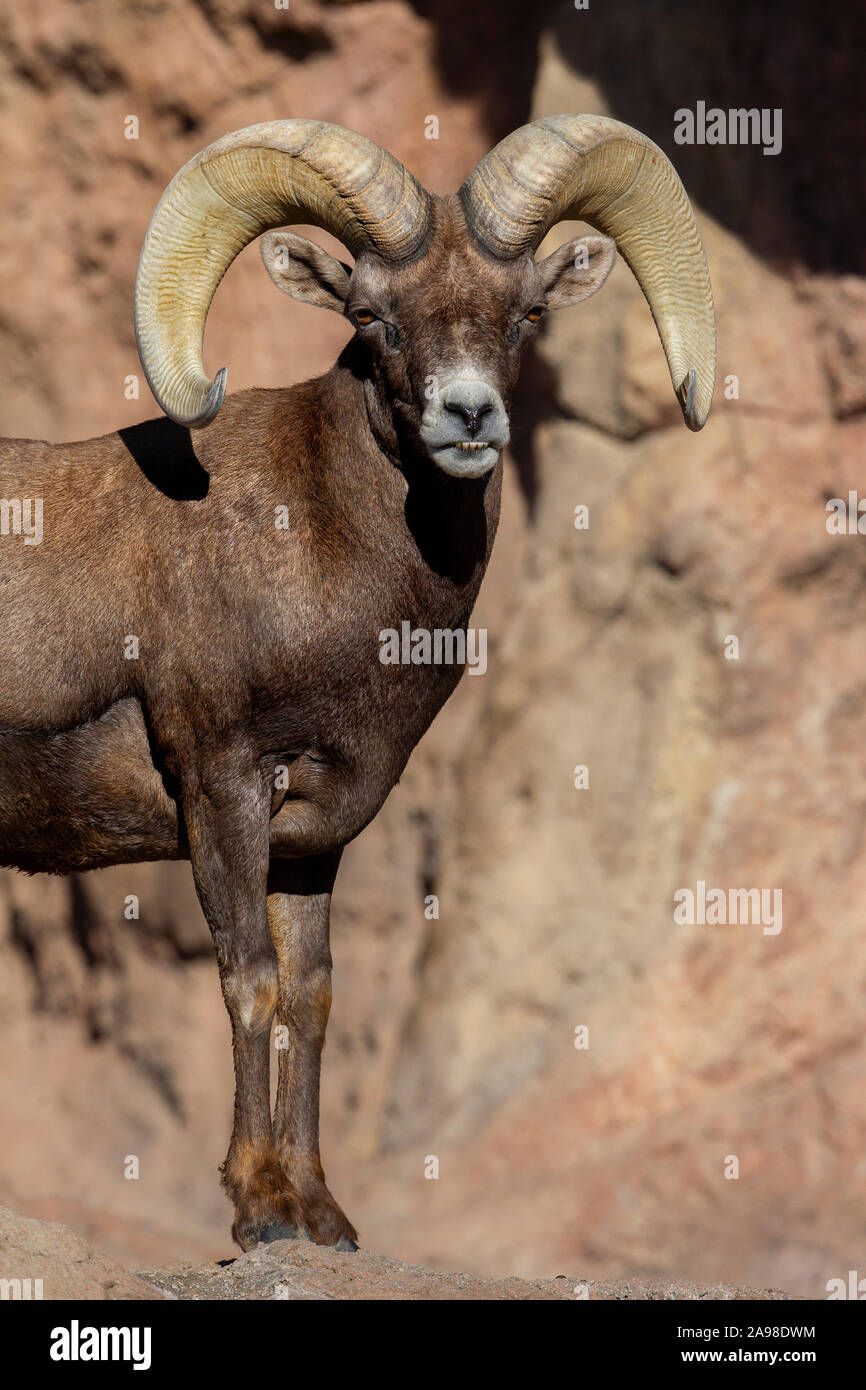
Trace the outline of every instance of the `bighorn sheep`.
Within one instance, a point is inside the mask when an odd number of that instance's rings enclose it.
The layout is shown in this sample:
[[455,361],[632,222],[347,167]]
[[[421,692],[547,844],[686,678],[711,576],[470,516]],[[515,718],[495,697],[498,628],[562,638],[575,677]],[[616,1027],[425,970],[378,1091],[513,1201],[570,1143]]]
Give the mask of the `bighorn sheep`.
[[[69,872],[128,862],[188,858],[213,939],[233,1036],[237,1100],[222,1180],[234,1204],[233,1236],[242,1248],[290,1234],[352,1249],[357,1235],[326,1186],[318,1145],[320,1057],[330,1005],[329,906],[341,852],[377,814],[417,742],[460,679],[458,665],[382,664],[378,645],[382,629],[466,630],[497,526],[509,403],[521,349],[545,311],[576,303],[601,287],[618,248],[637,278],[653,313],[687,425],[699,430],[709,414],[715,371],[715,321],[707,267],[691,206],[670,162],[648,138],[611,118],[563,115],[521,127],[485,156],[455,196],[430,195],[395,158],[367,139],[337,126],[293,118],[227,134],[198,154],[172,179],[156,209],[142,249],[135,290],[136,341],[149,384],[166,417],[98,439],[60,446],[16,439],[0,445],[0,497],[43,499],[42,543],[0,539],[3,657],[0,669],[0,863],[29,871]],[[204,324],[215,289],[238,252],[262,232],[264,265],[286,294],[345,314],[357,332],[326,375],[285,390],[249,390],[224,400],[226,372],[210,380],[201,365]],[[573,240],[539,263],[532,254],[554,223],[579,217],[606,233]],[[356,259],[351,268],[281,226],[294,223],[327,228]],[[270,1034],[274,1016],[287,1030],[273,1117],[269,1097]]]

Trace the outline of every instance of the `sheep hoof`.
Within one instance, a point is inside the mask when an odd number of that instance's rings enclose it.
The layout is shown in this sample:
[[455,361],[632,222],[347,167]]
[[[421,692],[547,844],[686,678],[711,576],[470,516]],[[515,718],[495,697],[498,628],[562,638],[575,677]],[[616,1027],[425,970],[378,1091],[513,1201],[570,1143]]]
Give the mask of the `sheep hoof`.
[[275,1221],[263,1227],[257,1234],[257,1243],[268,1244],[281,1240],[310,1239],[308,1227],[302,1225],[296,1230],[281,1222]]
[[359,1248],[357,1243],[348,1236],[342,1235],[336,1244],[335,1249],[342,1252],[356,1252]]

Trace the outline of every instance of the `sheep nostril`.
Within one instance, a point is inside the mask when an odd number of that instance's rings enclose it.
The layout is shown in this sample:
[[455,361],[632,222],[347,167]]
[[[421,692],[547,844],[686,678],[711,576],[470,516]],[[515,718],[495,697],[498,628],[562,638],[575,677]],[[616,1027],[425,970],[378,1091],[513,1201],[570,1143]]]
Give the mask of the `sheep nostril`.
[[483,418],[492,411],[493,407],[491,403],[487,403],[477,406],[469,407],[457,402],[446,403],[445,410],[460,415],[466,426],[470,439],[478,433]]

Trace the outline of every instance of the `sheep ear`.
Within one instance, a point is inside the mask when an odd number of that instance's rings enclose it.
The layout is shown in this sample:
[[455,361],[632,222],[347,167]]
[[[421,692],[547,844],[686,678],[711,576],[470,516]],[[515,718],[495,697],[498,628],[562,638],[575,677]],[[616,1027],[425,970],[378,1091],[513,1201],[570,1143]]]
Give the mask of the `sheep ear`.
[[614,264],[616,249],[614,241],[605,236],[587,235],[566,243],[538,265],[547,293],[547,308],[556,309],[577,303],[589,297],[601,288]]
[[351,270],[312,242],[290,231],[276,230],[267,232],[261,239],[261,253],[264,264],[275,284],[284,292],[301,301],[342,313],[345,300],[348,293]]

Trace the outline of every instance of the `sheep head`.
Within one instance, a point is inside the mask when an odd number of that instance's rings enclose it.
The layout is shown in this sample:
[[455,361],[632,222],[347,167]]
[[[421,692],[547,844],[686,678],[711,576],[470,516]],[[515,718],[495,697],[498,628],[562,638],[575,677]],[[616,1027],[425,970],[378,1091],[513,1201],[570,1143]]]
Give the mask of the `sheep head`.
[[[398,420],[444,472],[475,477],[493,468],[508,440],[508,406],[522,348],[547,310],[576,303],[602,286],[618,248],[638,279],[654,317],[687,425],[701,429],[709,412],[715,373],[715,326],[709,276],[694,215],[679,179],[663,152],[639,132],[606,117],[562,116],[541,120],[512,133],[483,159],[456,195],[431,196],[392,156],[363,137],[326,123],[292,120],[255,126],[222,138],[196,156],[175,176],[156,209],[142,251],[136,285],[136,335],[145,374],[166,415],[195,428],[211,423],[224,397],[225,368],[211,381],[203,371],[202,344],[206,315],[216,286],[240,249],[261,234],[264,263],[280,288],[295,297],[347,315]],[[533,254],[553,224],[584,218],[606,235],[577,238],[540,262]],[[294,222],[324,227],[347,246],[355,261],[351,268],[284,227]]]
[[586,237],[570,242],[539,264],[528,252],[508,262],[485,254],[470,235],[458,196],[432,198],[431,235],[424,255],[403,264],[387,263],[379,254],[364,251],[351,269],[308,240],[289,231],[269,231],[262,239],[262,260],[276,284],[294,298],[342,313],[351,321],[381,399],[387,399],[399,432],[447,473],[462,477],[476,477],[492,469],[509,440],[509,404],[523,346],[534,335],[546,310],[577,302],[600,288],[613,264],[615,244],[605,237]]

